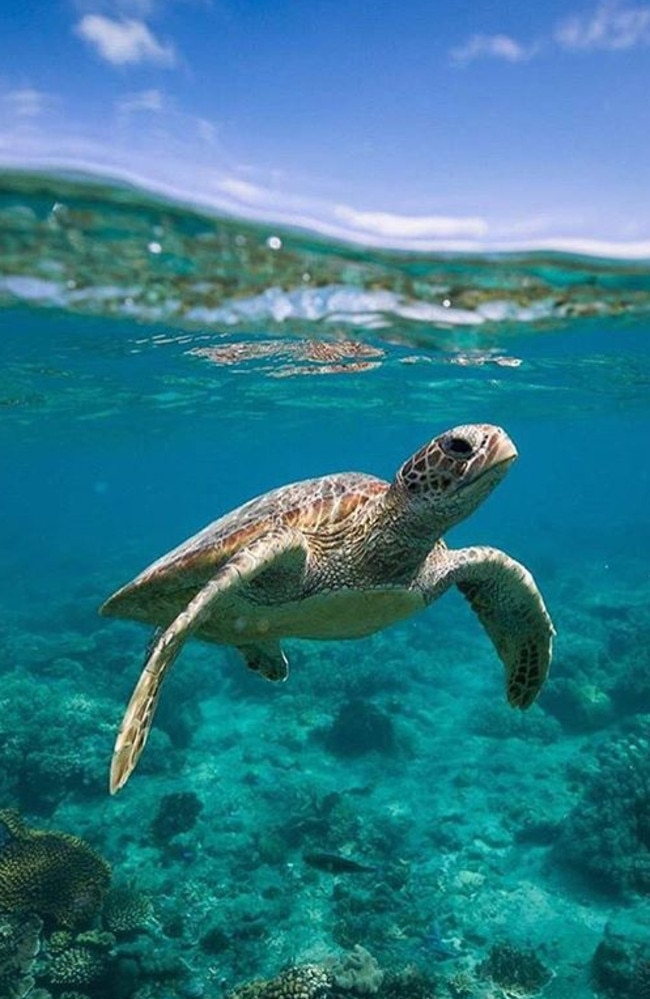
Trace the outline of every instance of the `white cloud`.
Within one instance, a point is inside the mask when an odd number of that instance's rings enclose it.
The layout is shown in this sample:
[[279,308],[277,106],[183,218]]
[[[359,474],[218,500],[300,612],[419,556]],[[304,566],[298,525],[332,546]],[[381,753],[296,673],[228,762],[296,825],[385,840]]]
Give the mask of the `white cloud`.
[[481,217],[409,216],[385,212],[376,212],[360,211],[346,205],[339,205],[334,207],[334,215],[338,219],[356,230],[386,238],[407,239],[469,238],[482,236],[487,233],[488,225]]
[[217,139],[218,132],[218,128],[211,120],[201,117],[196,117],[196,128],[199,138],[208,145],[214,145]]
[[133,146],[140,146],[155,135],[157,142],[164,141],[169,149],[195,147],[197,138],[201,147],[216,148],[219,132],[219,125],[203,117],[194,115],[183,110],[173,95],[157,88],[148,88],[143,90],[123,93],[113,101],[114,123],[119,128],[121,141],[127,141]]
[[543,49],[560,48],[569,51],[588,51],[597,50],[624,51],[636,47],[650,45],[650,5],[638,5],[626,4],[624,0],[604,0],[589,12],[573,15],[558,24],[550,37],[546,37],[526,46],[507,34],[474,34],[462,45],[453,48],[450,52],[451,61],[458,66],[465,66],[479,59],[487,58],[498,59],[511,63],[521,63],[536,57]]
[[135,113],[147,112],[150,113],[159,113],[165,110],[165,99],[163,93],[157,89],[149,89],[141,91],[127,94],[117,100],[115,104],[115,109],[119,118],[128,117]]
[[2,104],[9,113],[18,118],[28,119],[39,117],[53,105],[53,98],[48,94],[29,87],[9,91],[1,96]]
[[572,16],[560,24],[555,32],[555,40],[560,47],[572,50],[625,50],[650,43],[650,6],[627,6],[614,0],[599,5],[592,13]]
[[254,205],[263,203],[269,199],[269,192],[245,180],[232,176],[221,178],[218,182],[217,187],[225,193],[243,202]]
[[131,19],[114,20],[99,14],[86,14],[76,26],[74,31],[88,43],[95,46],[100,56],[108,62],[117,65],[133,64],[149,62],[168,67],[173,66],[177,60],[173,45],[163,45],[152,33],[144,22]]
[[451,50],[450,54],[452,61],[458,65],[466,65],[480,58],[487,58],[498,59],[512,63],[524,62],[531,58],[536,52],[536,47],[526,47],[510,36],[505,34],[486,35],[482,34],[474,34],[466,43]]

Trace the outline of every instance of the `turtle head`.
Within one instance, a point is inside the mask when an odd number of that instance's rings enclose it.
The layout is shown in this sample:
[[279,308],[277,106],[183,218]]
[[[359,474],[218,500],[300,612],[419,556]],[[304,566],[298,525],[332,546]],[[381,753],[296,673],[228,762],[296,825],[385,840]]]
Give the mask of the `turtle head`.
[[420,532],[441,534],[473,512],[501,480],[517,455],[516,447],[502,428],[486,424],[470,424],[453,428],[430,441],[405,462],[398,471],[390,490],[399,496],[405,511],[416,516]]

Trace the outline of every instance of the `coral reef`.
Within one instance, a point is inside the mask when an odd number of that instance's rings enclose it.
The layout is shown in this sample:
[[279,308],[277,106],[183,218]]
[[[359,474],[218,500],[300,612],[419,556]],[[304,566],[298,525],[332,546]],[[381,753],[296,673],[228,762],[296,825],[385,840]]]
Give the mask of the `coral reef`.
[[471,999],[475,994],[475,983],[474,976],[466,969],[459,969],[453,973],[451,977],[447,979],[446,984],[447,989],[452,999]]
[[375,752],[391,755],[397,751],[398,743],[394,724],[390,716],[365,699],[355,698],[344,703],[340,708],[330,727],[324,734],[324,743],[328,750],[338,756],[354,758],[368,753]]
[[360,829],[359,814],[350,796],[336,791],[320,795],[313,787],[294,786],[293,793],[287,792],[284,808],[285,817],[282,822],[270,831],[266,829],[254,835],[261,859],[267,862],[273,862],[285,855],[287,848],[300,847],[310,844],[322,848],[326,846],[332,850],[357,839]]
[[361,995],[371,995],[377,993],[383,981],[384,974],[375,958],[361,945],[356,944],[351,951],[338,957],[328,964],[328,968],[337,987]]
[[55,955],[50,962],[48,977],[51,984],[61,986],[87,986],[103,976],[106,970],[106,963],[101,953],[90,947],[77,945],[70,947]]
[[3,750],[0,762],[0,784],[5,802],[16,806],[22,810],[49,816],[64,795],[73,794],[83,800],[89,800],[105,792],[106,774],[105,750],[98,735],[104,735],[108,746],[111,740],[111,717],[114,710],[110,702],[75,692],[70,680],[38,685],[26,674],[13,673],[3,678],[3,697],[0,703],[0,729]]
[[544,706],[561,724],[566,732],[589,732],[598,730],[610,724],[614,717],[614,706],[611,696],[588,676],[556,677],[549,685],[549,690],[545,693]]
[[0,995],[5,999],[22,999],[31,991],[34,984],[32,973],[37,956],[40,950],[42,923],[38,917],[33,915],[16,916],[4,915],[0,917]]
[[128,885],[115,885],[108,890],[102,908],[102,915],[103,923],[110,932],[117,934],[128,934],[146,929],[150,923],[153,915],[153,905],[151,899],[146,893]]
[[331,910],[334,918],[331,928],[332,938],[338,946],[347,950],[355,947],[360,938],[375,950],[384,946],[387,925],[400,927],[399,931],[406,938],[411,938],[421,945],[426,917],[419,913],[419,884],[410,882],[407,865],[396,865],[381,872],[381,877],[364,877],[362,883],[341,878],[334,884],[331,895]]
[[333,980],[331,975],[319,965],[307,964],[288,968],[269,981],[257,980],[228,993],[225,999],[328,999],[332,996]]
[[384,973],[379,967],[377,961],[359,944],[350,952],[328,960],[322,965],[312,963],[291,966],[270,980],[256,979],[227,993],[225,999],[354,999],[358,997],[374,995],[379,999],[435,999],[435,980],[413,966]]
[[631,917],[618,915],[609,920],[605,927],[603,937],[597,947],[592,960],[592,972],[593,982],[599,993],[608,999],[648,999],[650,995],[650,910],[646,904],[636,909]]
[[197,795],[193,792],[175,792],[164,795],[160,801],[157,813],[151,823],[150,830],[153,842],[161,848],[166,848],[172,838],[193,828],[201,811],[203,806]]
[[76,933],[69,931],[53,931],[46,943],[45,961],[39,974],[39,980],[48,990],[52,989],[57,995],[79,991],[83,993],[88,986],[93,986],[90,990],[94,995],[101,982],[108,979],[112,963],[115,938],[112,934],[99,930],[92,930]]
[[478,967],[479,974],[490,979],[511,996],[527,996],[537,994],[550,980],[553,974],[542,962],[533,949],[519,947],[507,942],[501,942],[493,945],[487,957]]
[[214,925],[207,930],[201,937],[199,941],[199,945],[206,954],[216,955],[227,949],[230,945],[231,939],[222,926],[218,925]]
[[[536,740],[543,744],[553,744],[561,734],[561,725],[550,713],[535,706],[527,713],[513,712],[509,705],[496,701],[484,706],[481,711],[471,718],[471,728],[475,734],[501,740],[509,738],[521,738],[527,741]],[[544,709],[548,705],[544,699]]]
[[426,974],[412,965],[400,970],[387,972],[382,986],[380,995],[381,999],[436,999],[436,980],[431,976]]
[[587,875],[594,887],[602,891],[621,892],[632,890],[645,893],[650,891],[650,720],[645,716],[637,720],[635,733],[622,738],[610,740],[597,751],[592,770],[583,776],[584,790],[582,797],[567,819],[553,854],[560,863],[568,863]]
[[120,940],[117,954],[123,974],[129,969],[129,976],[143,983],[148,983],[153,986],[165,982],[179,983],[186,980],[188,975],[187,954],[187,941],[181,940],[175,942],[161,935],[152,936],[140,933],[135,939]]
[[111,878],[111,869],[107,862],[82,839],[62,832],[34,830],[26,827],[15,811],[7,809],[0,811],[0,909],[10,913],[32,913],[63,927],[78,927],[90,924],[99,911]]

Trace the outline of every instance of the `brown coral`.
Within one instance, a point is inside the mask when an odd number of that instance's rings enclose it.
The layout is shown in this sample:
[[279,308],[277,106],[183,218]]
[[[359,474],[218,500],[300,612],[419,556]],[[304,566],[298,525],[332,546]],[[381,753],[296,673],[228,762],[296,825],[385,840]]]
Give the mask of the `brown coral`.
[[90,923],[98,911],[110,881],[110,866],[82,839],[65,833],[36,830],[27,828],[14,810],[0,810],[0,909],[10,913],[33,913],[62,927],[80,927]]
[[106,969],[106,962],[105,955],[93,948],[75,945],[55,955],[51,960],[48,971],[48,976],[51,984],[68,986],[87,985],[97,981],[104,973]]
[[266,981],[260,980],[252,982],[227,994],[226,999],[329,999],[333,994],[333,980],[330,974],[318,965],[307,964],[290,967],[271,980]]
[[[435,999],[439,994],[436,990],[436,983],[433,978],[412,965],[405,966],[405,968],[387,973],[381,988],[382,999]],[[455,996],[462,995],[449,988],[450,995]],[[466,992],[462,994],[468,996],[470,994]]]
[[150,898],[144,893],[127,885],[119,885],[114,887],[107,893],[103,907],[103,922],[110,931],[117,934],[126,934],[144,930],[150,925],[153,915],[153,906]]
[[73,996],[77,986],[84,986],[97,982],[105,976],[109,968],[111,953],[115,943],[114,934],[98,929],[92,929],[76,934],[66,931],[56,931],[51,934],[48,947],[50,959],[44,970],[45,980],[57,990],[61,987],[69,987]]
[[541,961],[533,949],[521,948],[507,942],[494,944],[488,956],[479,966],[479,971],[510,994],[519,996],[536,995],[550,980],[553,974]]

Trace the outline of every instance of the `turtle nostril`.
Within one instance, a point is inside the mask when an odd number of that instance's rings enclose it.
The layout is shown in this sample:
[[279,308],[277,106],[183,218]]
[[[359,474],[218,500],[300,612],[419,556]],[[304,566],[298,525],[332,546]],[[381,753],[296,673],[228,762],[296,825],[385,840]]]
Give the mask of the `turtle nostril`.
[[473,454],[474,448],[466,438],[453,436],[443,440],[442,444],[443,450],[451,457],[466,458]]

